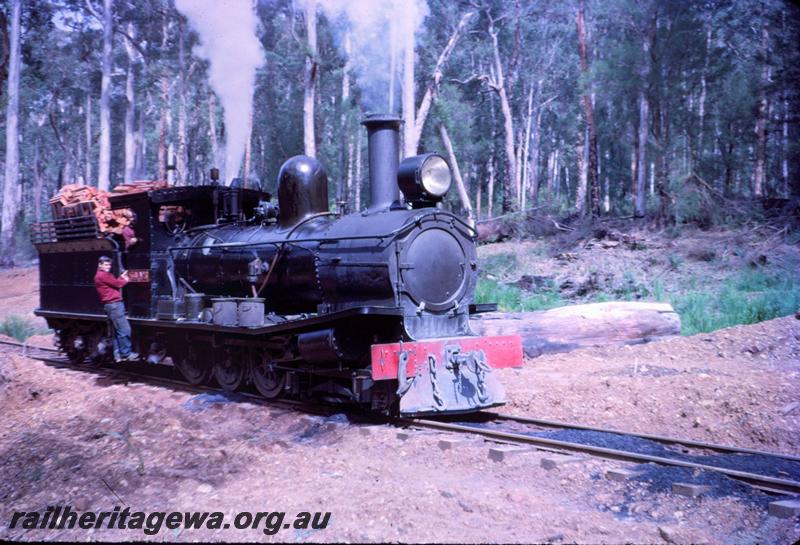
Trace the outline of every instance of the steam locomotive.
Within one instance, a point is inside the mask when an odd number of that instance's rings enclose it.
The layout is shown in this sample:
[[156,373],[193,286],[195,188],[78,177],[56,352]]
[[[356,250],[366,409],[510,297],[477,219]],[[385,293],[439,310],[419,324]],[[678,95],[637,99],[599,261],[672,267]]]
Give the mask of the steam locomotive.
[[477,266],[474,228],[441,207],[451,182],[451,170],[443,157],[430,153],[399,160],[399,117],[372,114],[364,122],[368,135],[370,203],[366,210],[350,214],[329,213],[327,177],[320,162],[300,155],[285,161],[278,175],[277,207],[268,193],[234,184],[173,187],[110,197],[111,207],[135,212],[137,243],[125,251],[119,240],[101,233],[94,214],[79,214],[33,225],[33,240],[40,258],[40,307],[35,311],[56,331],[59,347],[74,364],[97,365],[113,360],[112,334],[92,283],[99,255],[112,256],[116,273],[126,267],[132,281],[123,289],[135,349],[152,364],[173,365],[193,385],[213,380],[226,392],[251,385],[266,398],[289,396],[355,403],[380,412],[408,415],[472,411],[505,403],[505,394],[493,370],[522,364],[521,340],[514,336],[477,337],[470,331],[469,315],[494,309],[474,302]]

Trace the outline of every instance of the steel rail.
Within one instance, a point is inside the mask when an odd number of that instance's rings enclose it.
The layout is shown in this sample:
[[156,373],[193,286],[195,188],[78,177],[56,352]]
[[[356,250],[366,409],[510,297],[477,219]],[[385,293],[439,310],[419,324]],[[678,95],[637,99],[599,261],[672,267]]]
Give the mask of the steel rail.
[[604,433],[609,433],[640,438],[666,444],[673,444],[728,453],[758,455],[773,457],[777,457],[796,462],[800,462],[800,456],[776,452],[762,451],[754,449],[709,443],[688,439],[681,439],[673,437],[589,426],[565,422],[530,418],[490,411],[482,411],[481,414],[490,416],[496,420],[514,421],[521,423],[553,428],[571,429]]
[[743,481],[753,486],[787,494],[800,494],[800,482],[791,480],[772,477],[704,464],[644,454],[635,453],[621,450],[531,436],[519,433],[505,432],[476,427],[422,419],[397,419],[398,424],[452,432],[469,433],[501,441],[551,448],[589,454],[602,458],[638,463],[651,462],[656,464],[712,471]]
[[37,350],[46,352],[57,353],[61,352],[56,348],[46,347],[42,347],[34,345],[31,345],[26,342],[21,343],[3,340],[0,340],[0,345],[4,345],[16,347],[22,349],[22,355],[25,357],[30,357],[28,353],[29,350]]
[[[328,406],[316,405],[289,399],[279,399],[271,400],[254,393],[243,391],[227,392],[221,388],[205,385],[194,385],[184,380],[137,372],[115,364],[91,365],[74,364],[63,358],[55,358],[36,356],[23,353],[23,356],[38,360],[61,368],[93,374],[114,380],[120,378],[150,385],[176,387],[189,392],[204,393],[229,393],[234,394],[256,404],[274,408],[298,410],[311,414],[327,414],[332,412],[332,408]],[[0,340],[0,344],[21,348],[35,349],[47,352],[60,353],[58,349],[43,347],[37,347],[9,341]],[[149,365],[153,368],[159,367],[161,372],[172,366],[158,365]],[[145,366],[149,364],[140,363],[132,365]]]
[[[101,374],[110,379],[124,378],[128,380],[155,386],[164,386],[181,389],[188,392],[204,393],[230,394],[243,398],[252,403],[273,408],[297,410],[312,414],[326,414],[331,413],[331,407],[313,405],[299,401],[287,399],[268,399],[254,393],[239,390],[232,392],[227,392],[220,388],[208,385],[194,385],[184,380],[137,372],[123,367],[114,367],[111,363],[98,366],[80,365],[75,365],[63,359],[32,357],[34,359],[58,366],[62,368],[86,372],[86,373]],[[163,367],[162,371],[171,366],[149,364],[152,367]],[[133,365],[147,366],[147,364],[141,363]]]

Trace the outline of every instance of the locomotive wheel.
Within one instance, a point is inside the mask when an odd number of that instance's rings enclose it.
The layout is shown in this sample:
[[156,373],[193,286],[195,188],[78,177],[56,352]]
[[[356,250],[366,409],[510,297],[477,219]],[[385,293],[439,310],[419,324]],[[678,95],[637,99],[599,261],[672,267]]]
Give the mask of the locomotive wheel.
[[78,326],[70,325],[58,331],[58,347],[67,357],[72,365],[78,365],[84,363],[89,353],[89,345],[85,334],[81,332]]
[[241,362],[241,355],[238,351],[228,348],[218,352],[218,355],[214,362],[213,369],[213,375],[224,391],[235,391],[240,385],[244,377],[245,366]]
[[111,338],[103,336],[99,330],[89,337],[89,341],[87,349],[89,352],[85,363],[90,366],[99,366],[113,362],[113,342]]
[[204,384],[208,381],[211,375],[211,368],[209,362],[198,355],[203,351],[197,350],[194,344],[190,344],[187,349],[176,355],[173,362],[175,366],[184,378],[191,384],[196,386]]
[[267,351],[256,352],[251,361],[251,373],[254,385],[260,394],[267,399],[274,399],[280,397],[283,393],[286,382],[286,375],[285,371],[277,369],[274,366],[271,357]]

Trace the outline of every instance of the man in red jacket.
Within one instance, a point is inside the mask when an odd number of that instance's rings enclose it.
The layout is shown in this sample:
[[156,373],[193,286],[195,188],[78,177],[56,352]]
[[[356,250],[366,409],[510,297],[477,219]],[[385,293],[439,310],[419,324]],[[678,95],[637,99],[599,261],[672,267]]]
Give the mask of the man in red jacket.
[[139,359],[139,354],[132,352],[131,333],[131,328],[126,316],[124,304],[122,297],[121,288],[129,281],[127,271],[123,271],[117,279],[111,272],[112,259],[106,256],[101,256],[98,262],[98,269],[94,279],[95,288],[106,313],[113,326],[118,350],[118,361],[134,361]]

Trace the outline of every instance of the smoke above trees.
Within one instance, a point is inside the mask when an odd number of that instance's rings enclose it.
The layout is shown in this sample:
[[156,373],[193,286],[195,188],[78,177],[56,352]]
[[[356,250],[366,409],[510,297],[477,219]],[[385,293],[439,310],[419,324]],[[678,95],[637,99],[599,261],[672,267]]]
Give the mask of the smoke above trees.
[[[337,32],[341,51],[348,56],[362,94],[362,104],[365,110],[398,113],[400,102],[398,98],[399,82],[396,77],[398,64],[401,63],[407,41],[405,37],[418,31],[429,12],[426,0],[378,0],[367,2],[355,2],[351,0],[318,0],[324,14],[332,23]],[[351,44],[349,53],[343,44],[348,33]]]
[[[209,81],[223,106],[226,138],[224,163],[219,165],[223,180],[227,183],[238,176],[251,126],[256,69],[264,63],[264,54],[256,34],[257,19],[249,0],[175,0],[176,8],[185,15],[200,38],[200,44],[194,48],[194,54],[209,61]],[[215,161],[221,162],[223,157],[215,157]]]

